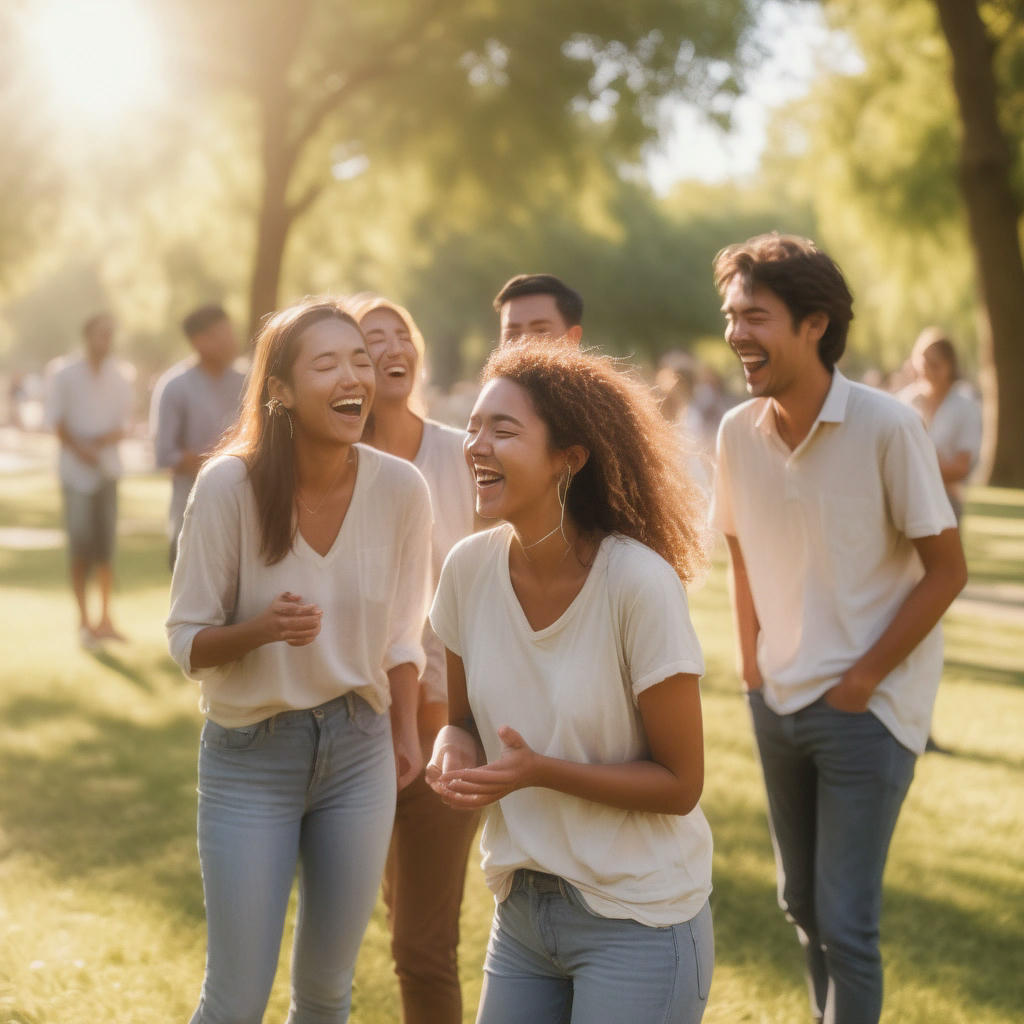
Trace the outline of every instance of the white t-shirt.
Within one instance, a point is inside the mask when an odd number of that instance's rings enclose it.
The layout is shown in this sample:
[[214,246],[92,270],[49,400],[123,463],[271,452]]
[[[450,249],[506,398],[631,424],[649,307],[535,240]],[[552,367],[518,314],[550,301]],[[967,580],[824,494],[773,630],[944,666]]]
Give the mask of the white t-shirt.
[[[970,469],[974,468],[980,453],[982,438],[982,418],[980,406],[969,386],[963,382],[957,382],[946,395],[929,422],[925,419],[926,415],[924,397],[917,385],[912,385],[899,393],[898,397],[916,410],[925,422],[925,427],[935,446],[940,458],[944,461],[953,460],[960,452],[967,452],[970,457]],[[961,501],[963,489],[961,480],[946,485],[950,495]]]
[[[322,557],[297,533],[292,550],[279,562],[269,567],[260,553],[260,531],[255,499],[243,460],[229,455],[214,459],[201,470],[187,506],[172,583],[170,614],[166,624],[171,654],[186,673],[201,682],[200,710],[226,729],[252,724],[283,711],[314,707],[352,690],[381,714],[391,704],[387,671],[407,661],[423,671],[422,628],[430,593],[430,544],[431,512],[426,484],[417,470],[407,462],[359,444],[357,474],[349,509],[331,549]],[[323,609],[321,632],[311,644],[297,648],[279,641],[260,646],[238,660],[214,668],[192,669],[190,657],[194,637],[202,628],[245,620],[263,612],[277,595],[288,590]]]
[[[604,539],[580,593],[557,621],[537,632],[531,628],[512,587],[507,561],[513,531],[507,524],[460,541],[446,560],[430,618],[444,645],[464,660],[469,701],[489,762],[501,755],[497,728],[509,724],[539,753],[580,763],[614,764],[650,757],[636,698],[641,692],[676,673],[703,674],[703,656],[689,617],[685,592],[673,569],[647,546],[614,534]],[[594,913],[611,918],[630,918],[657,928],[689,920],[702,908],[711,890],[711,832],[699,806],[684,816],[624,810],[536,786],[514,792],[488,808],[481,843],[486,881],[500,901],[508,895],[515,869],[528,868],[558,875],[577,887]]]
[[[727,413],[720,427],[712,521],[720,531],[739,540],[760,627],[757,655],[767,705],[778,714],[791,714],[820,698],[879,638],[924,572],[911,539],[938,534],[957,525],[940,477],[935,449],[915,412],[881,391],[849,381],[836,370],[825,403],[807,438],[792,452],[779,436],[771,399],[752,399]],[[938,624],[880,684],[870,699],[869,708],[904,746],[919,753],[924,749],[942,666],[942,631]]]
[[[465,432],[427,419],[424,423],[421,445],[413,461],[428,483],[434,516],[432,539],[432,581],[436,587],[446,555],[458,541],[472,533],[474,528],[475,490],[474,481],[465,459],[463,448]],[[442,702],[447,700],[446,672],[444,648],[427,620],[424,628],[423,643],[426,654],[426,665],[421,680],[427,701]]]
[[[49,378],[46,399],[46,420],[52,430],[61,424],[75,438],[86,441],[128,428],[131,418],[133,398],[134,368],[108,355],[96,371],[85,355],[60,360],[54,364]],[[105,481],[118,479],[122,472],[118,443],[104,445],[98,452],[98,463],[93,465],[83,461],[65,445],[60,445],[59,474],[62,483],[73,490],[84,493],[94,493]]]

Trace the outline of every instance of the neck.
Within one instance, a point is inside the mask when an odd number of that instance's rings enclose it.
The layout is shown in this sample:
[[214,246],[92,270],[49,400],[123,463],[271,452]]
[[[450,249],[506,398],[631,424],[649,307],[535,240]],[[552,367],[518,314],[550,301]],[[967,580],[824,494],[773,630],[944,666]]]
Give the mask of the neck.
[[923,392],[937,402],[941,402],[946,396],[952,388],[953,381],[951,380],[936,383],[925,380],[923,383]]
[[821,411],[832,383],[832,374],[818,361],[814,371],[806,374],[784,391],[771,397],[780,435],[791,449],[796,448],[807,436]]
[[86,358],[88,364],[93,371],[99,371],[106,358],[106,354],[97,355],[87,351]]
[[351,444],[314,444],[307,441],[301,444],[297,436],[294,448],[295,458],[296,484],[299,489],[316,493],[324,492],[335,484],[347,479],[355,467],[355,451]]
[[227,367],[224,362],[200,357],[198,365],[202,370],[211,376],[216,377],[220,377]]
[[569,562],[569,552],[575,547],[580,535],[579,529],[568,515],[562,520],[560,507],[548,508],[537,516],[511,523],[515,534],[513,549],[521,566],[528,564],[531,572],[539,576],[554,575]]
[[372,429],[366,432],[364,440],[379,450],[411,460],[416,454],[422,439],[423,421],[409,409],[405,399],[395,401],[375,400],[372,409]]

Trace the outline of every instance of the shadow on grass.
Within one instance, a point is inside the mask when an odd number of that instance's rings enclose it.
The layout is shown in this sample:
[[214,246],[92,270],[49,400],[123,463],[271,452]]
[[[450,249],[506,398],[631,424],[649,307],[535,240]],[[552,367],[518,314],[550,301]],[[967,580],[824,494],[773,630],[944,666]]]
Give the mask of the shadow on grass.
[[195,768],[199,729],[196,719],[182,714],[152,727],[98,712],[58,697],[17,697],[3,710],[6,723],[22,733],[65,724],[72,740],[28,751],[17,749],[4,754],[0,766],[0,818],[3,822],[5,844],[48,868],[62,883],[115,873],[118,886],[131,885],[134,891],[162,900],[173,912],[201,920],[203,911],[201,889],[195,859]]
[[[898,988],[900,976],[910,985],[941,990],[950,1003],[964,1007],[985,1007],[1014,1020],[1024,1002],[1024,981],[1019,970],[1020,934],[1016,911],[1024,892],[1008,893],[1003,882],[972,873],[968,879],[953,865],[939,877],[920,876],[920,884],[910,888],[886,884],[881,933],[889,988]],[[803,956],[794,933],[777,904],[768,827],[763,813],[741,805],[719,807],[711,819],[715,840],[715,873],[712,899],[717,963],[742,968],[770,987],[785,986],[803,994]],[[929,894],[933,886],[939,892],[970,892],[976,905],[982,896],[983,909],[969,908]],[[761,863],[763,870],[750,867]]]
[[1024,686],[1024,671],[1002,668],[971,661],[948,658],[944,661],[945,671],[963,676],[968,682],[984,682],[1016,688]]

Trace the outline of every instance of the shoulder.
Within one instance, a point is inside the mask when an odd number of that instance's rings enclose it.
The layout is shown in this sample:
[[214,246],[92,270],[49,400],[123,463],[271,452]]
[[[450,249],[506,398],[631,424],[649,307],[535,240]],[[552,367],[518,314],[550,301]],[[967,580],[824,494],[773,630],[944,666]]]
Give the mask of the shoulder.
[[957,411],[974,411],[980,409],[980,402],[972,387],[967,382],[958,381],[950,391],[947,399]]
[[201,468],[197,478],[196,491],[208,496],[225,495],[241,488],[248,483],[248,469],[242,457],[231,455],[221,455],[207,461]]
[[464,441],[466,434],[464,430],[450,426],[428,418],[424,420],[424,439],[429,438],[431,443],[439,448],[452,451],[457,451],[461,457]]
[[858,427],[870,425],[884,433],[922,427],[920,416],[916,409],[899,398],[865,384],[849,381],[848,410],[847,417]]
[[135,366],[126,360],[118,359],[112,356],[108,360],[106,367],[107,372],[124,383],[133,385],[137,377],[137,371]]
[[358,443],[357,448],[360,464],[360,472],[366,472],[369,483],[390,490],[400,498],[407,498],[428,495],[426,482],[418,469],[406,460],[381,451],[368,445]]
[[610,534],[602,544],[607,550],[607,568],[609,584],[621,591],[633,593],[646,589],[653,582],[671,579],[678,582],[678,576],[670,564],[650,547],[634,539],[617,534]]
[[184,359],[169,368],[158,378],[154,387],[154,395],[177,395],[183,393],[188,387],[190,373],[194,367],[190,359]]
[[763,412],[768,399],[762,398],[751,398],[728,409],[721,419],[720,428],[723,434],[727,433],[732,435],[750,428],[760,417]]
[[471,570],[489,563],[503,554],[507,547],[511,528],[508,524],[503,523],[491,529],[473,533],[463,538],[453,546],[446,561],[461,570],[466,569]]

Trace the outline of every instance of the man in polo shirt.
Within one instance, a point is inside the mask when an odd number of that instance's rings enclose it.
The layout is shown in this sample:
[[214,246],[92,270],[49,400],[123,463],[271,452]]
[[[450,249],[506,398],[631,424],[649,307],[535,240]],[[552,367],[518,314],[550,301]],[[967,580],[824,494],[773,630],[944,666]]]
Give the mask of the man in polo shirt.
[[176,559],[177,545],[189,493],[201,466],[224,432],[237,418],[244,377],[233,365],[238,352],[237,338],[231,321],[221,305],[209,304],[192,311],[183,321],[181,328],[195,351],[195,356],[173,366],[157,381],[151,402],[150,423],[157,466],[171,470],[172,492],[168,519],[169,561],[172,571]]
[[561,339],[579,346],[582,335],[583,302],[581,296],[557,277],[547,274],[521,274],[508,280],[493,301],[494,309],[499,313],[500,329],[499,344],[503,345],[521,337]]
[[841,1024],[869,1024],[880,1019],[883,972],[878,945],[883,869],[896,819],[926,739],[942,665],[941,616],[967,579],[963,553],[932,445],[917,415],[890,396],[847,380],[836,368],[852,316],[852,298],[837,264],[807,240],[772,233],[727,247],[715,257],[715,282],[723,298],[727,340],[741,362],[751,400],[727,413],[720,428],[713,519],[728,541],[740,671],[746,688],[765,781],[781,905],[795,925],[804,950],[814,1019]]
[[[112,565],[116,529],[118,480],[122,471],[118,445],[127,432],[132,412],[134,368],[115,359],[111,353],[115,323],[108,313],[98,313],[83,324],[84,353],[55,362],[48,383],[46,406],[48,422],[60,441],[59,469],[69,546],[71,582],[79,613],[79,641],[84,648],[93,649],[104,639],[124,640],[109,615],[113,576]],[[94,569],[99,588],[101,605],[99,619],[91,620],[87,605],[87,584]]]

